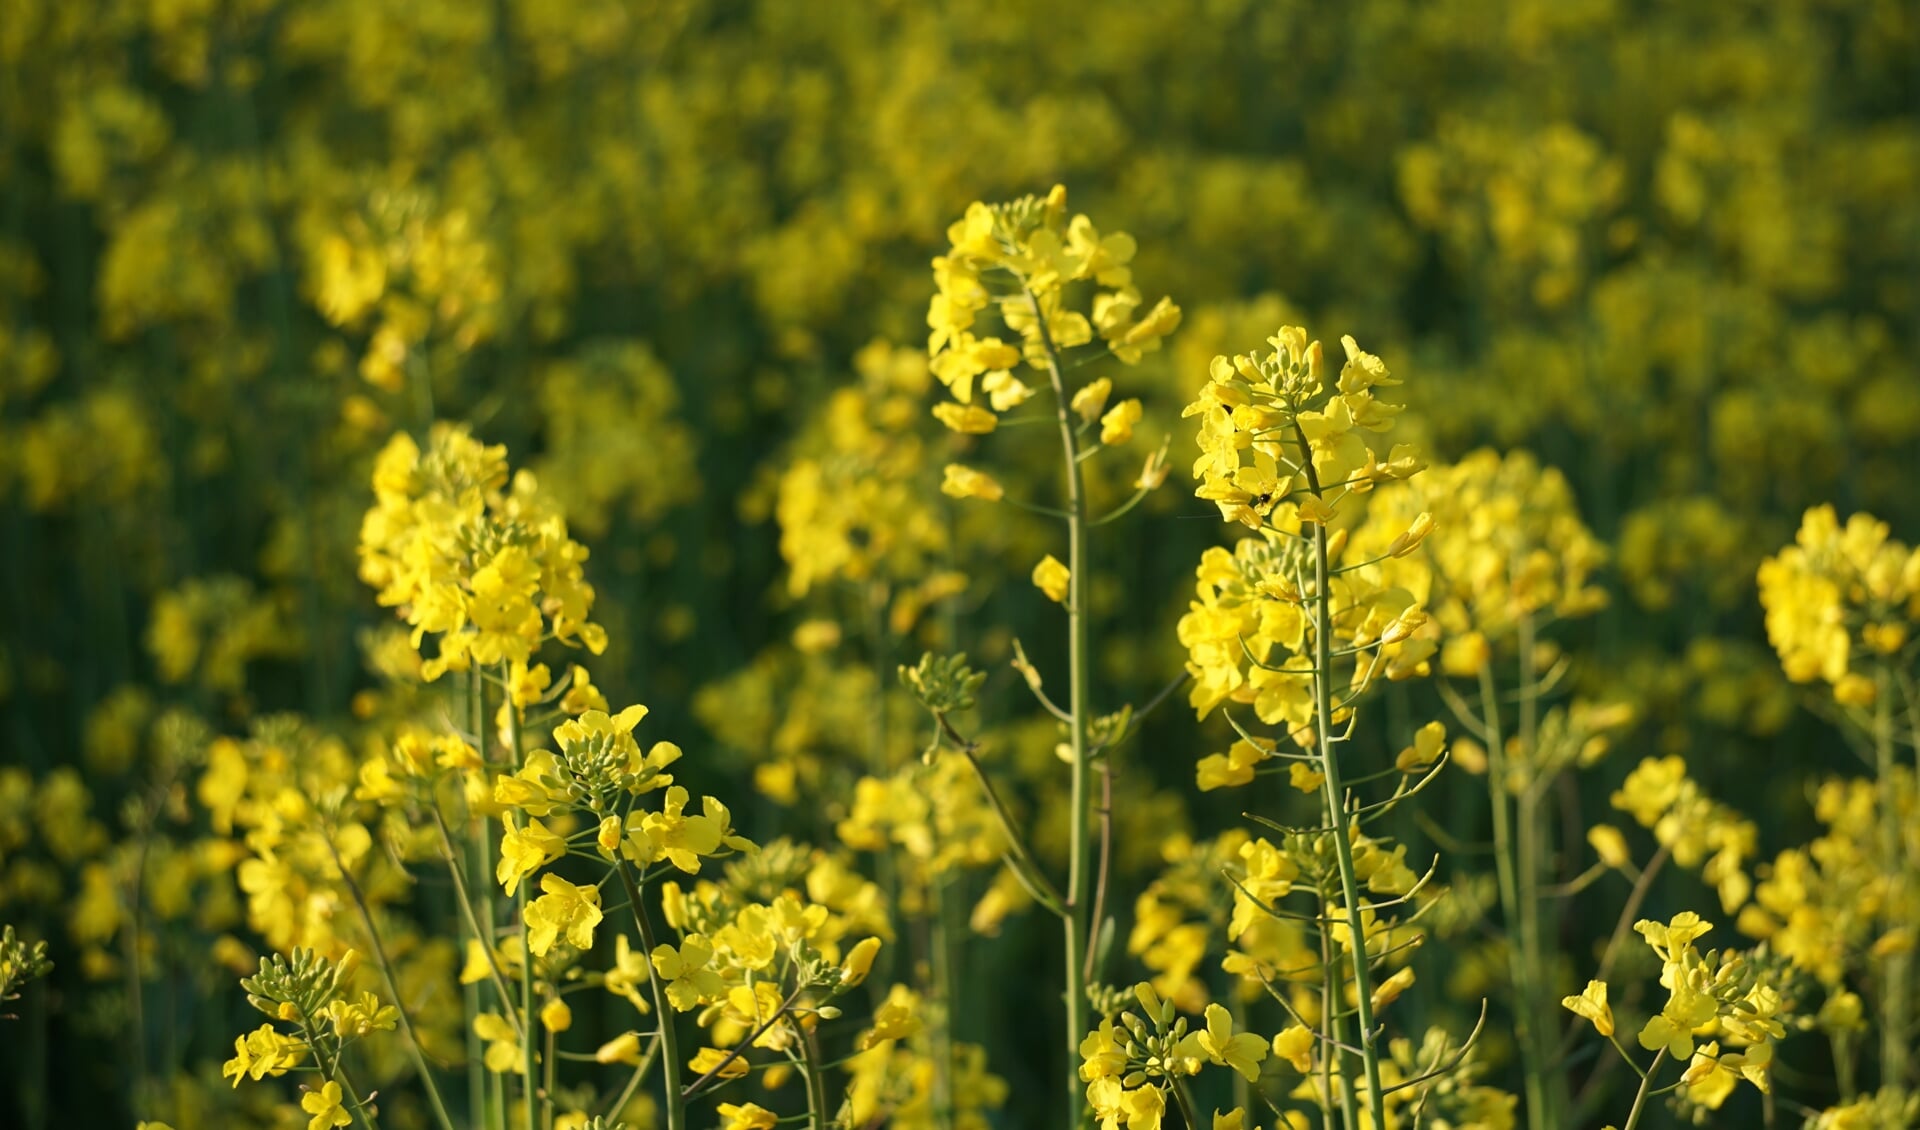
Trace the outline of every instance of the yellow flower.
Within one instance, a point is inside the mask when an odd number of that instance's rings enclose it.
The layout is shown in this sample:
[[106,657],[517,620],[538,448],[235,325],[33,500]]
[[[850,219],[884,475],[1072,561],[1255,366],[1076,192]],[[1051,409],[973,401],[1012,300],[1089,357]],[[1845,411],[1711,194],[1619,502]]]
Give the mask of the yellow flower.
[[1275,1035],[1272,1042],[1272,1050],[1276,1057],[1287,1060],[1303,1076],[1312,1072],[1312,1053],[1315,1042],[1315,1034],[1303,1025],[1295,1024]]
[[491,969],[486,948],[478,939],[469,938],[466,943],[464,963],[458,979],[461,984],[472,984],[487,979],[490,975]]
[[856,1049],[863,1051],[885,1041],[903,1039],[920,1031],[919,996],[903,985],[895,984],[891,988],[886,999],[874,1012],[872,1027],[859,1036],[855,1045]]
[[629,1031],[603,1044],[594,1054],[595,1061],[603,1064],[622,1063],[637,1066],[641,1061],[641,1041],[638,1033]]
[[1052,555],[1048,553],[1035,567],[1032,573],[1032,581],[1038,587],[1052,600],[1059,603],[1064,603],[1069,595],[1070,587],[1070,570]]
[[717,1113],[724,1119],[721,1130],[773,1130],[778,1120],[774,1113],[750,1102],[743,1105],[724,1103],[718,1104]]
[[535,956],[544,956],[563,931],[570,946],[583,950],[591,948],[594,927],[602,920],[599,888],[590,885],[578,886],[549,873],[541,877],[542,895],[526,906],[527,946]]
[[503,836],[496,870],[497,880],[503,884],[506,894],[513,895],[521,881],[545,865],[564,856],[568,847],[565,838],[553,833],[539,819],[531,819],[525,831],[517,827],[510,812],[506,817],[507,831]]
[[308,1123],[309,1130],[330,1130],[330,1128],[348,1126],[352,1121],[352,1116],[342,1106],[342,1088],[337,1082],[327,1081],[319,1091],[310,1091],[301,1098],[301,1108],[313,1116]]
[[1112,390],[1112,382],[1110,378],[1102,377],[1091,382],[1074,393],[1070,401],[1070,408],[1086,423],[1090,424],[1099,418],[1102,414]]
[[944,479],[940,490],[948,496],[961,499],[972,498],[991,502],[998,501],[1005,495],[1000,483],[989,474],[958,464],[947,464],[944,469]]
[[1318,791],[1325,779],[1325,774],[1312,768],[1309,762],[1295,761],[1289,767],[1289,784],[1298,791],[1310,795]]
[[1258,1080],[1260,1062],[1267,1057],[1268,1047],[1265,1039],[1250,1033],[1234,1033],[1231,1015],[1226,1008],[1214,1002],[1205,1009],[1206,1027],[1193,1032],[1182,1041],[1177,1053],[1196,1058],[1204,1058],[1215,1064],[1230,1067],[1251,1082]]
[[257,1029],[236,1039],[234,1044],[236,1055],[223,1065],[222,1075],[233,1080],[235,1088],[243,1075],[255,1081],[265,1077],[282,1075],[298,1064],[308,1050],[305,1043],[282,1034],[270,1024],[263,1024]]
[[1607,997],[1608,987],[1604,981],[1590,980],[1585,990],[1579,995],[1565,997],[1562,1002],[1563,1006],[1577,1015],[1589,1019],[1601,1036],[1611,1036],[1615,1030],[1614,1019]]
[[702,934],[689,934],[677,950],[671,945],[661,944],[652,951],[651,960],[656,972],[668,981],[665,992],[669,1004],[677,1011],[690,1011],[704,1002],[719,998],[726,989],[718,972],[707,967],[713,955],[713,948]]
[[1255,769],[1267,756],[1266,752],[1244,738],[1235,742],[1224,755],[1214,754],[1201,759],[1197,767],[1197,786],[1202,792],[1224,787],[1237,787],[1251,782],[1255,777]]
[[1588,830],[1586,838],[1602,862],[1609,868],[1622,869],[1631,866],[1631,854],[1624,835],[1615,827],[1609,824],[1597,824]]
[[1100,443],[1110,446],[1123,444],[1132,438],[1134,429],[1142,417],[1142,405],[1138,399],[1128,398],[1106,412],[1101,418]]
[[869,974],[882,942],[878,937],[869,937],[861,940],[850,949],[843,960],[840,973],[840,988],[851,988],[863,982]]
[[477,1015],[473,1022],[473,1032],[488,1043],[484,1056],[484,1063],[488,1070],[497,1074],[512,1073],[524,1073],[525,1065],[521,1045],[512,1025],[501,1015],[489,1012]]
[[696,1076],[702,1076],[718,1068],[717,1078],[728,1081],[746,1075],[752,1067],[744,1055],[730,1057],[729,1051],[713,1047],[703,1047],[687,1064],[688,1071]]
[[932,411],[934,416],[949,429],[958,433],[982,435],[992,433],[997,428],[998,418],[991,410],[977,405],[965,405],[949,402],[945,402],[935,406]]
[[554,997],[546,1002],[540,1010],[540,1019],[543,1025],[548,1031],[556,1033],[567,1031],[571,1026],[572,1016],[570,1007],[560,997]]
[[382,1006],[373,993],[364,991],[354,999],[339,998],[329,1003],[324,1012],[334,1025],[335,1033],[344,1039],[361,1037],[375,1031],[391,1031],[397,1026],[398,1009],[392,1005]]

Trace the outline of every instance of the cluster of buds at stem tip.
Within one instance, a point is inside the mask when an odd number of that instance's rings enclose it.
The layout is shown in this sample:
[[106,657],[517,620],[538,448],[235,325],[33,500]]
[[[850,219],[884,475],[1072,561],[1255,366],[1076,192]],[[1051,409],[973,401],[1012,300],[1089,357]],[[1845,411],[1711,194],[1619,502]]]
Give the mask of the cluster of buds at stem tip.
[[944,715],[973,708],[976,704],[978,691],[986,679],[985,673],[975,671],[967,666],[965,652],[938,657],[929,651],[913,666],[902,665],[898,670],[902,683],[925,708],[936,715]]

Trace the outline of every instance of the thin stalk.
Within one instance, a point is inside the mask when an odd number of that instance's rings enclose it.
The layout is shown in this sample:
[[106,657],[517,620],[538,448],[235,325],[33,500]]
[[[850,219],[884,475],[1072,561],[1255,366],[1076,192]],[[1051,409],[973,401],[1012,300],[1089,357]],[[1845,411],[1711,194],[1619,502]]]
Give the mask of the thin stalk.
[[936,1004],[936,1024],[931,1034],[933,1066],[932,1111],[935,1130],[952,1130],[955,1111],[952,1076],[954,1035],[953,1030],[954,997],[953,958],[948,920],[951,912],[951,902],[943,879],[936,875],[930,883],[931,917],[928,942],[931,986]]
[[[1879,789],[1880,838],[1885,867],[1890,869],[1890,882],[1900,884],[1904,858],[1900,818],[1895,806],[1894,781],[1895,755],[1891,708],[1892,688],[1884,665],[1878,674],[1873,733]],[[1903,1087],[1907,1079],[1911,1049],[1909,1041],[1909,1008],[1911,961],[1911,947],[1902,947],[1885,959],[1884,1020],[1881,1031],[1881,1087]],[[1897,909],[1903,901],[1898,890],[1890,891],[1886,904]],[[1900,925],[1890,920],[1889,927]]]
[[[528,901],[528,885],[523,883],[518,886],[516,898],[522,949],[520,976],[520,1003],[526,1119],[527,1130],[552,1119],[551,1098],[540,1093],[540,1059],[534,1038],[535,1012],[534,1008],[535,984],[533,955],[526,943],[527,934],[526,913]],[[510,761],[516,770],[522,767],[522,750],[520,708],[509,696],[503,703],[506,715],[506,739]],[[502,686],[510,686],[510,671],[503,663],[501,670]]]
[[824,1069],[814,1032],[804,1031],[799,1043],[806,1083],[810,1130],[828,1130]]
[[1065,1050],[1064,1079],[1068,1109],[1067,1128],[1081,1126],[1085,1110],[1076,1052],[1088,1026],[1082,947],[1086,940],[1088,915],[1086,893],[1089,869],[1089,774],[1087,733],[1089,712],[1088,630],[1089,582],[1086,500],[1078,446],[1059,354],[1037,296],[1028,288],[1026,294],[1045,353],[1047,370],[1054,393],[1064,461],[1067,493],[1066,520],[1069,544],[1069,696],[1071,765],[1069,841],[1069,874],[1064,921],[1065,1019]]
[[1666,1050],[1663,1046],[1658,1052],[1653,1062],[1645,1073],[1631,1109],[1624,1130],[1636,1130],[1639,1121],[1654,1078],[1660,1065],[1666,1054]]
[[[1505,745],[1492,671],[1484,665],[1479,674],[1483,727],[1488,736],[1489,769],[1487,776],[1497,880],[1504,921],[1512,926],[1516,935],[1523,915],[1507,783]],[[1509,935],[1505,945],[1515,998],[1513,1008],[1516,1040],[1521,1056],[1526,1098],[1527,1124],[1537,1130],[1545,1125],[1546,1102],[1541,1060],[1542,1049],[1536,1045],[1533,1032],[1533,997],[1528,961],[1521,938]]]
[[[1337,968],[1334,963],[1329,931],[1322,926],[1315,929],[1320,941],[1322,987],[1321,1010],[1318,1018],[1322,1048],[1320,1068],[1321,1078],[1320,1095],[1325,1127],[1332,1128],[1332,1107],[1334,1102],[1333,1070],[1344,1036],[1337,1019],[1338,981]],[[1344,1130],[1356,1130],[1356,1113],[1350,1072],[1343,1070],[1341,1075],[1344,1086],[1339,1098]]]
[[454,1130],[454,1125],[440,1095],[390,964],[384,945],[359,886],[349,874],[330,835],[324,837],[333,860],[350,895],[367,936],[377,965],[396,1010],[407,1050],[426,1092],[437,1122],[443,1130]]
[[1170,1088],[1173,1092],[1185,1124],[1191,1130],[1204,1130],[1200,1122],[1191,1098],[1188,1094],[1183,1081],[1177,1077],[1171,1079]]
[[1526,785],[1516,802],[1517,832],[1518,923],[1521,957],[1529,972],[1527,996],[1518,1003],[1527,1013],[1528,1029],[1536,1033],[1534,1053],[1523,1062],[1538,1076],[1540,1112],[1529,1117],[1531,1126],[1558,1127],[1561,1121],[1564,1075],[1549,1074],[1539,1056],[1546,1049],[1537,1045],[1550,1037],[1552,1026],[1545,1019],[1545,1002],[1539,998],[1544,954],[1540,899],[1542,820],[1533,773],[1541,763],[1537,751],[1538,685],[1534,677],[1535,624],[1530,614],[1521,616],[1518,628],[1518,723],[1519,753],[1533,769],[1527,774]]
[[[1375,1043],[1371,975],[1361,903],[1362,888],[1356,876],[1350,833],[1344,817],[1345,806],[1340,764],[1329,739],[1333,733],[1332,706],[1332,604],[1327,530],[1323,524],[1313,524],[1315,590],[1312,605],[1316,675],[1313,680],[1318,741],[1321,757],[1323,801],[1332,833],[1341,888],[1349,927],[1359,1029],[1356,1044],[1361,1050],[1372,1122],[1377,1130],[1386,1130],[1386,1116],[1378,1050]],[[1296,423],[1295,428],[1310,489],[1317,498],[1322,492],[1312,461],[1310,444]],[[1331,999],[1325,1007],[1336,1007]]]
[[[498,963],[491,938],[483,933],[467,887],[462,869],[456,858],[450,832],[435,802],[429,804],[439,836],[443,859],[452,878],[458,900],[471,936],[480,942],[486,956],[490,979],[502,999],[509,999],[510,995],[503,973]],[[521,1027],[519,1017],[509,1010],[508,1017],[518,1034]]]
[[675,1015],[667,1001],[660,977],[651,960],[651,955],[656,947],[655,935],[641,898],[641,893],[625,865],[615,865],[622,883],[648,959],[646,965],[650,989],[659,1023],[660,1038],[664,1056],[666,1123],[667,1130],[687,1130],[685,1102],[677,1082],[683,1061],[680,1054]]

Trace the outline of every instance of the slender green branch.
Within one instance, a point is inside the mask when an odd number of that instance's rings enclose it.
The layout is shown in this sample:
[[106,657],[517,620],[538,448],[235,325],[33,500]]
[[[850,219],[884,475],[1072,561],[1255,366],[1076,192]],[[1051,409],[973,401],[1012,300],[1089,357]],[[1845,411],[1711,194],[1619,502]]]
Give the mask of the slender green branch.
[[1666,1055],[1666,1050],[1663,1046],[1657,1053],[1654,1060],[1643,1076],[1628,1118],[1624,1130],[1636,1130],[1643,1112],[1644,1104],[1650,1093],[1650,1087],[1661,1063]]
[[381,973],[396,1010],[409,1055],[425,1089],[436,1119],[442,1130],[454,1130],[454,1125],[441,1097],[411,1020],[410,1014],[395,977],[382,940],[360,888],[343,863],[331,834],[323,836],[335,865],[350,895],[367,936],[378,968]]
[[683,1061],[680,1054],[675,1016],[667,1000],[660,976],[652,963],[651,956],[657,945],[653,929],[641,898],[641,893],[625,865],[616,863],[615,868],[625,888],[634,920],[639,931],[646,956],[646,967],[651,994],[659,1021],[659,1035],[665,1059],[666,1130],[686,1130],[686,1108],[677,1079]]
[[[1362,888],[1356,876],[1351,839],[1343,819],[1345,804],[1339,760],[1327,739],[1333,731],[1331,682],[1332,618],[1328,537],[1325,525],[1316,523],[1312,533],[1315,585],[1311,606],[1315,652],[1314,665],[1319,672],[1313,680],[1316,726],[1320,740],[1323,800],[1329,824],[1340,825],[1331,833],[1349,931],[1352,966],[1357,1001],[1358,1045],[1361,1049],[1371,1118],[1376,1130],[1387,1130],[1386,1113],[1371,999],[1372,985],[1361,899]],[[1296,422],[1295,433],[1310,488],[1317,497],[1322,494],[1311,456],[1311,445]]]
[[1090,708],[1088,643],[1089,575],[1086,500],[1078,445],[1059,353],[1038,296],[1023,284],[1054,393],[1065,468],[1069,549],[1069,631],[1071,780],[1070,784],[1068,914],[1064,916],[1065,1032],[1064,1080],[1068,1106],[1067,1130],[1080,1126],[1086,1114],[1076,1062],[1078,1046],[1087,1028],[1087,1004],[1081,949],[1087,942],[1086,888],[1089,868],[1088,787],[1089,756],[1087,734]]

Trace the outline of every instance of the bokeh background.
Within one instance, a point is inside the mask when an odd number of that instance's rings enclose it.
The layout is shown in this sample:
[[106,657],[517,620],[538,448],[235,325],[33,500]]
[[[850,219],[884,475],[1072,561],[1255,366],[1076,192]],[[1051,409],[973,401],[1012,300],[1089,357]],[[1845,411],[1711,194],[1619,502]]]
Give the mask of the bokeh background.
[[[1484,446],[1528,449],[1566,475],[1588,524],[1611,548],[1609,607],[1564,637],[1586,651],[1582,689],[1638,705],[1633,753],[1679,752],[1779,848],[1811,834],[1803,777],[1842,750],[1782,677],[1761,628],[1754,569],[1816,502],[1875,512],[1909,540],[1920,533],[1920,5],[1908,0],[1190,0],[701,3],[694,0],[0,0],[0,916],[55,944],[56,978],[0,1036],[0,1122],[129,1124],[140,1087],[215,1091],[236,1014],[230,974],[205,960],[215,938],[251,940],[234,891],[183,804],[182,749],[289,712],[343,735],[393,709],[389,615],[354,575],[371,458],[394,430],[465,419],[564,502],[613,640],[593,679],[688,747],[690,776],[729,789],[748,834],[833,842],[891,666],[932,645],[962,647],[995,672],[988,703],[1020,704],[1004,662],[1017,635],[1046,669],[1062,655],[1056,613],[1024,579],[1053,529],[949,506],[933,488],[957,441],[924,415],[927,264],[967,202],[1068,185],[1075,209],[1138,238],[1137,283],[1183,305],[1183,328],[1127,380],[1147,404],[1142,434],[1173,436],[1174,480],[1098,555],[1106,705],[1148,697],[1185,659],[1172,637],[1199,552],[1224,534],[1185,476],[1191,433],[1178,417],[1214,353],[1250,349],[1284,320],[1358,337],[1408,381],[1407,429],[1441,460]],[[1050,995],[1047,924],[1015,919],[963,958],[975,992],[955,1031],[988,1045],[1013,1094],[1046,1093],[1056,1055],[1021,1016]],[[1157,871],[1166,832],[1219,825],[1248,801],[1195,794],[1192,761],[1225,742],[1172,708],[1155,714],[1123,791],[1119,885],[1135,892]],[[179,871],[144,943],[145,1031],[127,1029],[127,869],[156,849]],[[1009,729],[1016,778],[1045,779],[1050,733]],[[903,705],[878,740],[904,760],[927,738]],[[1601,769],[1583,802],[1597,811],[1634,758]],[[1016,789],[1046,842],[1050,791]],[[958,881],[959,916],[992,885],[985,869]],[[1583,938],[1612,923],[1618,890],[1576,925]],[[1032,1126],[1016,1098],[1000,1123]],[[129,1077],[133,1039],[149,1079]]]

